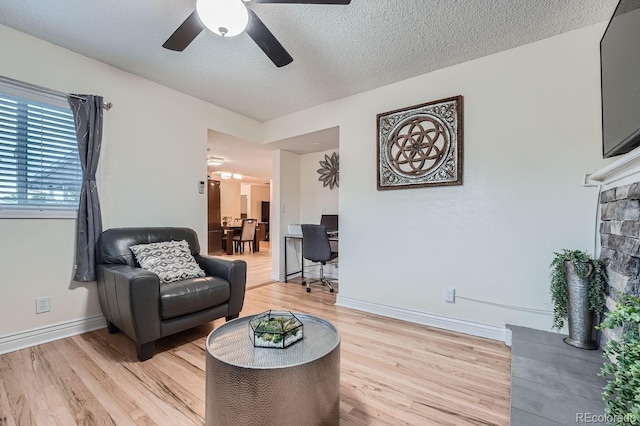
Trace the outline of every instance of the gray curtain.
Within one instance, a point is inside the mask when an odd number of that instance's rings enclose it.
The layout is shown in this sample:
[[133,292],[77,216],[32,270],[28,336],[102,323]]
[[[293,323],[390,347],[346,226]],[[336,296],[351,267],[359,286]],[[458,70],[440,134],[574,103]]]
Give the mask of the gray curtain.
[[101,147],[103,120],[103,98],[99,96],[87,95],[69,95],[68,99],[74,118],[80,159],[83,175],[76,228],[76,262],[74,280],[84,282],[96,280],[95,265],[95,252],[97,240],[102,231],[101,212],[95,177],[98,165]]

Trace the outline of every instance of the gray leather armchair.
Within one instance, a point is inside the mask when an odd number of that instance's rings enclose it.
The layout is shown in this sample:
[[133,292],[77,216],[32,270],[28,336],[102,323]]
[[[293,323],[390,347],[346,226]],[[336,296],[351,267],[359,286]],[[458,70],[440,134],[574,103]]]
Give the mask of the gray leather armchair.
[[[201,255],[197,234],[190,228],[115,228],[104,231],[99,238],[97,250],[97,285],[100,305],[110,333],[122,331],[136,343],[137,357],[141,362],[154,356],[155,340],[225,316],[227,321],[238,317],[243,305],[246,286],[246,262],[241,260],[232,261]],[[160,285],[158,275],[140,268],[129,247],[133,245],[184,239],[189,243],[191,253],[206,275],[202,278],[192,278]]]

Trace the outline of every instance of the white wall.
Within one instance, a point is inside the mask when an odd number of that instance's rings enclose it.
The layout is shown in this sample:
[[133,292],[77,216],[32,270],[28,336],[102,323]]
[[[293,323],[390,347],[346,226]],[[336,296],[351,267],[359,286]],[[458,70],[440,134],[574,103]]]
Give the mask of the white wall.
[[[265,123],[265,140],[272,141],[340,125],[340,291],[337,303],[392,307],[405,312],[426,313],[499,327],[507,323],[543,329],[551,328],[551,313],[528,312],[521,307],[551,311],[548,274],[553,252],[565,248],[593,251],[597,189],[581,187],[582,175],[602,166],[599,97],[599,41],[605,26],[596,25],[336,101]],[[464,95],[464,186],[376,191],[376,114],[456,95]],[[459,297],[454,305],[443,301],[443,287],[455,287]],[[484,300],[492,304],[466,300],[462,297]]]
[[[127,226],[188,226],[198,230],[203,252],[206,248],[206,195],[197,194],[197,181],[206,180],[206,154],[207,130],[211,128],[249,140],[259,140],[260,124],[244,117],[16,31],[0,25],[0,75],[65,92],[99,94],[115,106],[105,114],[103,144],[99,181],[104,228]],[[71,281],[74,244],[74,220],[38,220],[0,219],[0,269],[2,273],[0,284],[0,347],[15,335],[27,330],[101,316],[94,283],[78,284]],[[35,297],[51,296],[51,312],[35,316]]]
[[300,155],[300,219],[301,223],[319,223],[322,214],[338,214],[338,200],[339,188],[335,186],[332,190],[328,187],[324,187],[322,182],[318,180],[319,175],[317,171],[320,167],[319,161],[325,160],[325,154],[330,156],[334,152],[340,152],[336,149],[332,149],[323,152]]
[[[313,223],[319,223],[321,215],[325,213],[338,213],[338,187],[333,190],[323,187],[322,183],[317,180],[318,175],[319,161],[324,159],[325,154],[330,154],[339,150],[334,149],[322,152],[300,155],[285,151],[277,151],[274,155],[273,199],[271,206],[271,218],[270,229],[272,257],[272,277],[280,281],[284,281],[285,270],[289,273],[299,270],[302,256],[300,240],[289,239],[286,248],[284,244],[284,235],[288,233],[288,225],[292,224]],[[319,270],[318,266],[306,261],[305,268],[305,276],[316,276]],[[338,273],[335,267],[325,267],[325,274],[331,278],[338,278]],[[287,265],[285,269],[284,255],[285,249],[287,254]]]
[[[242,203],[245,203],[245,201],[242,201],[242,200],[246,200],[246,203],[246,205],[242,206],[241,209],[241,213],[246,213],[248,218],[252,216],[250,216],[251,206],[251,190],[252,184],[242,183],[241,184],[240,188],[241,200]],[[245,211],[242,211],[242,207],[244,207]]]
[[234,179],[221,179],[220,192],[221,213],[221,217],[230,216],[233,224],[233,219],[241,217],[241,181]]
[[[318,180],[319,175],[317,171],[320,167],[319,161],[325,160],[325,155],[331,156],[332,153],[339,152],[338,148],[321,152],[306,154],[300,156],[300,223],[308,223],[315,224],[319,223],[322,214],[338,214],[339,196],[339,187],[335,187],[332,191],[329,187],[324,187],[322,182]],[[305,261],[305,276],[319,277],[319,264],[313,264],[309,261]],[[338,268],[335,267],[336,262],[333,262],[324,268],[324,275],[329,278],[334,279],[338,279]],[[339,250],[336,243],[332,243],[333,250]],[[296,253],[297,257],[302,253]]]
[[[272,152],[273,165],[271,215],[270,227],[272,260],[272,278],[279,281],[284,281],[285,266],[284,250],[287,250],[288,261],[295,262],[299,262],[298,254],[301,250],[296,250],[291,241],[287,247],[284,246],[284,236],[287,232],[288,225],[300,223],[300,155],[286,151],[276,150]],[[289,270],[295,269],[289,266]]]
[[241,210],[240,208],[241,215],[244,214],[248,214],[248,204],[249,206],[248,197],[250,196],[243,194],[241,194]]
[[248,183],[241,183],[241,195],[250,195],[251,187],[252,185]]
[[[106,113],[100,186],[105,227],[162,225],[191,226],[198,231],[204,250],[206,243],[206,197],[197,193],[197,182],[206,178],[207,128],[249,140],[274,141],[340,125],[340,291],[338,302],[354,300],[496,325],[513,323],[549,330],[552,316],[458,299],[454,305],[442,302],[442,288],[453,285],[460,296],[520,307],[551,309],[547,273],[553,251],[568,247],[593,251],[597,190],[580,186],[582,175],[601,166],[598,43],[605,26],[597,25],[411,79],[274,120],[264,125],[0,25],[0,75],[63,91],[100,94],[115,107]],[[0,268],[4,274],[0,286],[0,338],[33,328],[100,315],[94,284],[74,284],[70,280],[73,257],[73,220],[0,220]],[[376,114],[458,94],[464,95],[464,186],[377,192],[375,172]],[[274,155],[272,243],[275,274],[282,269],[281,242],[287,224],[300,222],[300,155],[277,151]],[[52,312],[35,316],[34,297],[51,295]]]
[[270,190],[269,186],[257,185],[252,185],[251,188],[250,206],[249,215],[250,218],[254,218],[261,222],[262,202],[265,201],[270,202]]

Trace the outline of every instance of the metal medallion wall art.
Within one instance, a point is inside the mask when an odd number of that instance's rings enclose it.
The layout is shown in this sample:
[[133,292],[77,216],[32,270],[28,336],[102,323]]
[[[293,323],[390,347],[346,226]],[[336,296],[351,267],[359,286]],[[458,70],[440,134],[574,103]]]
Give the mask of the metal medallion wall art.
[[325,154],[325,159],[319,162],[321,168],[316,171],[320,174],[318,180],[322,182],[324,187],[328,186],[331,190],[335,187],[339,187],[339,156],[336,151],[329,156]]
[[377,189],[382,190],[449,185],[462,185],[463,123],[462,96],[457,96],[377,115]]

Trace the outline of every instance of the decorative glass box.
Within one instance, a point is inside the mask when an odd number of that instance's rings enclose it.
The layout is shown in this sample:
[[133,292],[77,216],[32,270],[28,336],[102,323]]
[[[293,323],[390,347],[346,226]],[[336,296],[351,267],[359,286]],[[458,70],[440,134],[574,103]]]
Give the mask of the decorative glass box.
[[276,311],[270,310],[257,315],[249,321],[249,334],[254,347],[279,348],[285,348],[302,339],[303,337],[303,325],[295,315],[288,311]]

